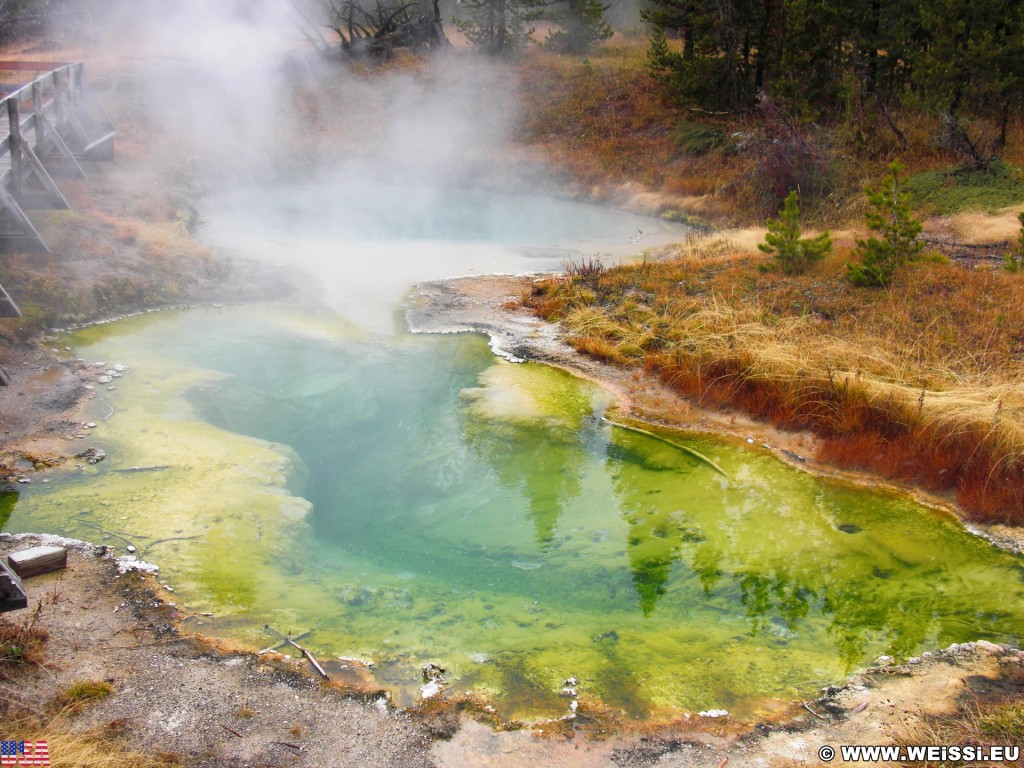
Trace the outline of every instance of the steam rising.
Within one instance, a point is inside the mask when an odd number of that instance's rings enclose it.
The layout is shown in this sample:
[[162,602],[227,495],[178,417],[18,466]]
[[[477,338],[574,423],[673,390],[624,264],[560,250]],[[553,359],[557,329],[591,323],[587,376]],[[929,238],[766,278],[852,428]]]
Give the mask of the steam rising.
[[[117,31],[104,44],[106,69],[116,87],[131,88],[138,108],[128,115],[128,136],[142,137],[169,177],[187,171],[202,180],[209,194],[200,206],[212,222],[206,236],[217,246],[312,275],[332,308],[374,330],[391,331],[394,306],[413,282],[456,275],[557,269],[574,251],[566,244],[599,232],[604,245],[629,246],[637,231],[654,227],[678,235],[680,229],[625,217],[609,230],[604,215],[565,205],[558,209],[510,197],[481,197],[481,190],[542,194],[553,187],[542,164],[514,148],[511,138],[520,116],[518,83],[513,66],[455,50],[381,69],[373,62],[346,64],[313,52],[298,30],[302,21],[290,0],[250,0],[222,5],[203,0],[185,0],[173,4],[115,5],[101,14],[105,29]],[[562,216],[574,221],[565,232],[554,225]],[[142,73],[125,84],[122,72]],[[464,231],[441,224],[465,221]]]
[[317,178],[320,182],[336,178],[412,179],[421,184],[478,183],[485,174],[493,177],[519,114],[516,82],[509,69],[467,54],[438,55],[383,74],[373,62],[348,66],[315,53],[299,32],[302,20],[289,0],[257,0],[220,5],[203,0],[185,0],[171,5],[160,3],[112,7],[96,18],[103,29],[117,30],[101,43],[105,67],[117,79],[122,69],[140,73],[138,111],[147,121],[147,141],[162,141],[172,154],[189,154],[214,181]]

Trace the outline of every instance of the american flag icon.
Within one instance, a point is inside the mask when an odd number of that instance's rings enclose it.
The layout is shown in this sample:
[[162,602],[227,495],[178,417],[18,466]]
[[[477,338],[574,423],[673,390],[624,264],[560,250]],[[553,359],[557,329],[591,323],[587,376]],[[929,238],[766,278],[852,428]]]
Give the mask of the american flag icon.
[[47,741],[34,741],[2,740],[0,744],[0,766],[51,766]]

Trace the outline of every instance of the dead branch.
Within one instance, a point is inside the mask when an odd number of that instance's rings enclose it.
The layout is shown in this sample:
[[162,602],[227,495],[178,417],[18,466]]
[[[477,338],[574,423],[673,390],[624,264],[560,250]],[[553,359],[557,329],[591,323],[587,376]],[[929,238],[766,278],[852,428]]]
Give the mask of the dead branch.
[[814,711],[807,703],[803,703],[803,707],[810,713],[819,719],[824,720],[828,718]]
[[294,647],[302,653],[321,676],[329,680],[329,675],[322,667],[311,653],[305,648],[301,646],[289,637],[286,638],[286,642]]
[[[264,629],[269,632],[276,635],[280,638],[280,641],[274,645],[258,651],[258,655],[260,655],[278,650],[278,649],[287,644],[287,637],[292,637],[291,635],[287,636],[282,634],[268,625],[264,625]],[[293,637],[295,639],[301,639],[311,634],[312,629],[301,632]]]

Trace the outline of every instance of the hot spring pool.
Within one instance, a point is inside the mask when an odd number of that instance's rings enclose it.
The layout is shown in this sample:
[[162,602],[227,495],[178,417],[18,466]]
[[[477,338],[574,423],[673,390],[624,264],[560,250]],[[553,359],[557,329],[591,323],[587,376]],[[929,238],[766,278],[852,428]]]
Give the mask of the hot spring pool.
[[[248,195],[225,198],[212,230],[221,243],[313,273],[325,288],[321,296],[297,295],[287,301],[153,314],[75,332],[67,341],[85,360],[127,364],[130,372],[92,400],[92,441],[109,452],[104,463],[56,472],[21,493],[4,530],[49,531],[123,547],[132,542],[144,559],[158,563],[180,606],[211,615],[189,623],[198,631],[265,647],[277,641],[262,628],[305,634],[302,643],[323,660],[344,655],[374,661],[373,676],[403,705],[421,696],[422,666],[432,661],[447,669],[448,692],[480,691],[504,717],[538,718],[568,713],[564,681],[576,677],[576,692],[642,721],[688,710],[726,709],[740,716],[810,693],[885,653],[900,657],[974,638],[1019,644],[1024,618],[1023,562],[968,534],[951,518],[899,496],[816,479],[785,465],[755,446],[677,435],[670,438],[710,458],[722,471],[667,443],[611,426],[602,419],[610,398],[598,388],[555,369],[495,359],[480,336],[424,336],[393,332],[394,289],[423,277],[491,268],[490,257],[510,259],[497,271],[515,271],[519,262],[550,267],[551,250],[573,249],[550,233],[453,239],[455,231],[403,233],[397,242],[329,222],[318,230],[316,208],[297,193],[279,205],[300,207],[276,218]],[[624,243],[645,223],[626,218],[616,232]]]

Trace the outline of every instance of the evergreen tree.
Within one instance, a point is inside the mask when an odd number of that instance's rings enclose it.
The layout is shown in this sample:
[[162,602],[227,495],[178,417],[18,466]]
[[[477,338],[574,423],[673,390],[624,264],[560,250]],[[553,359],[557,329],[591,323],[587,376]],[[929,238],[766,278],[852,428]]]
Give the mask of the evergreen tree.
[[848,276],[855,285],[866,287],[887,287],[891,282],[897,269],[919,254],[924,244],[916,239],[922,230],[921,222],[912,216],[908,195],[900,190],[901,163],[893,162],[889,167],[890,173],[879,188],[869,192],[868,199],[871,207],[866,214],[868,227],[881,235],[865,240],[858,238],[856,251],[861,259],[861,263],[848,265]]
[[594,47],[613,35],[612,27],[604,20],[603,14],[609,8],[598,0],[564,0],[555,6],[554,10],[548,12],[547,18],[559,25],[560,29],[549,33],[545,43],[556,51],[578,55],[585,55]]
[[776,262],[785,274],[799,274],[804,272],[815,262],[821,260],[831,251],[832,243],[830,235],[827,231],[813,238],[801,238],[799,219],[798,194],[794,189],[786,198],[779,219],[768,219],[765,241],[757,246],[761,251],[774,257]]
[[766,86],[779,56],[779,41],[784,29],[783,19],[786,0],[649,0],[642,18],[663,34],[678,36],[682,41],[682,52],[664,61],[660,78],[677,96],[695,100],[708,109],[737,109],[753,106],[758,90]]
[[491,55],[503,55],[520,50],[531,40],[534,29],[527,25],[538,17],[543,0],[462,0],[458,8],[464,16],[455,18],[453,22],[475,48]]

